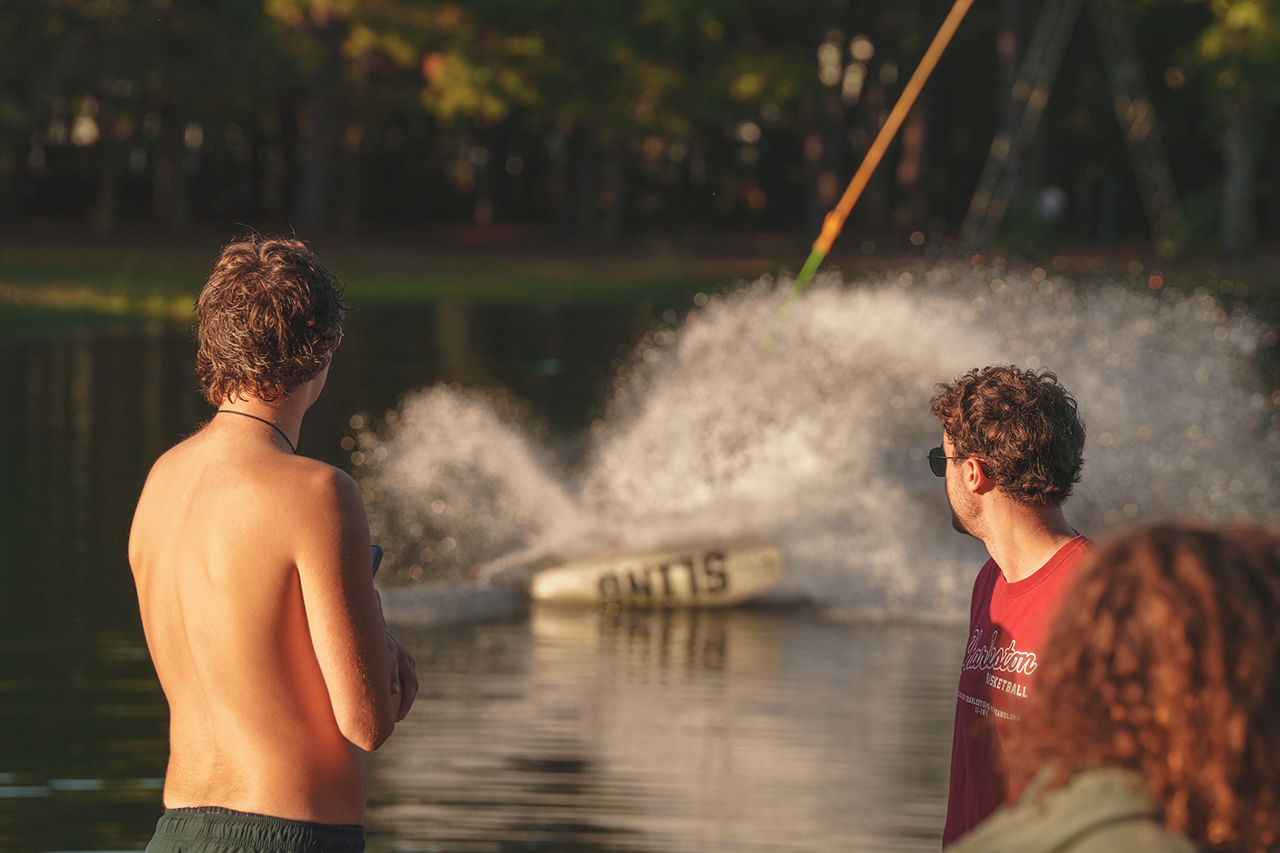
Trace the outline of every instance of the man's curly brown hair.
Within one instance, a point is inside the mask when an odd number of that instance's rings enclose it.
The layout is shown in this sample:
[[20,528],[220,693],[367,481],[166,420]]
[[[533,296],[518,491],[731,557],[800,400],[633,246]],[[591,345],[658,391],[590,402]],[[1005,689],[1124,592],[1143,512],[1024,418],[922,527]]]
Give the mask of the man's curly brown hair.
[[1280,832],[1280,538],[1261,528],[1226,530],[1187,525],[1162,524],[1126,532],[1099,550],[1081,570],[1050,631],[1024,722],[1013,731],[1009,751],[1011,790],[1015,795],[1040,768],[1052,762],[1059,783],[1087,767],[1118,766],[1141,772],[1162,809],[1165,826],[1187,834],[1201,850],[1273,851]]
[[327,364],[342,335],[342,321],[346,308],[336,281],[299,240],[254,236],[225,246],[197,302],[198,323],[196,368],[204,398],[215,406],[234,399],[252,397],[270,402],[286,396],[301,384],[315,377]]
[[987,474],[1006,495],[1027,506],[1058,506],[1068,498],[1082,471],[1085,427],[1078,414],[1076,402],[1050,371],[1036,372],[1009,366],[993,366],[969,371],[950,384],[941,383],[929,405],[953,443],[955,457],[980,459]]

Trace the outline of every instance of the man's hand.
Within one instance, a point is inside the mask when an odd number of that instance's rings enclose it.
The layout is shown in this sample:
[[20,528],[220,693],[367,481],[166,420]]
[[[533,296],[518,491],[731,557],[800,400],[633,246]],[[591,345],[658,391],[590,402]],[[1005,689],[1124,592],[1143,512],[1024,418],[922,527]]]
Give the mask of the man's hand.
[[412,656],[400,642],[384,629],[386,644],[390,662],[391,692],[393,700],[399,697],[399,707],[396,718],[397,724],[406,717],[416,697],[418,690],[418,680],[416,674],[416,664]]

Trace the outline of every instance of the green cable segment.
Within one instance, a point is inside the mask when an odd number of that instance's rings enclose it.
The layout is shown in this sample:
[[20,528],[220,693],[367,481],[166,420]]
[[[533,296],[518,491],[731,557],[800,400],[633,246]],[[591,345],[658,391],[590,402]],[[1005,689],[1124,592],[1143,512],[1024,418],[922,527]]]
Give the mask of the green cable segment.
[[762,342],[762,346],[766,351],[771,349],[781,328],[786,322],[796,303],[813,278],[826,254],[815,247],[811,252],[790,290],[783,305],[774,318],[769,330]]
[[771,348],[782,325],[816,272],[819,265],[825,257],[894,137],[974,0],[955,0],[952,8],[884,123],[837,206],[827,214],[813,249],[763,342],[764,350]]
[[819,266],[827,254],[815,248],[810,254],[795,281],[787,298],[789,303],[796,301],[807,287],[816,273]]

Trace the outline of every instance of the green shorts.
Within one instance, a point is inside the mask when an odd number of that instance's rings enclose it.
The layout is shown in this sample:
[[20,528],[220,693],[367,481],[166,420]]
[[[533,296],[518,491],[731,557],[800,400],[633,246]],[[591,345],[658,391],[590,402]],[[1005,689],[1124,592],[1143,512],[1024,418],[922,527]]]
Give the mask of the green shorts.
[[166,809],[157,824],[156,832],[146,849],[146,853],[363,853],[365,846],[362,825],[317,823],[242,812],[216,807]]

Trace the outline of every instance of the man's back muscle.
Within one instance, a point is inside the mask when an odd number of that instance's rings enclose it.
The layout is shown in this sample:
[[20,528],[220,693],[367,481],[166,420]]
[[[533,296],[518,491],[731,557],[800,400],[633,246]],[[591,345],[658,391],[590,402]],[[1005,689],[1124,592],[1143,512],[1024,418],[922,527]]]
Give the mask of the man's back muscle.
[[171,756],[164,795],[167,807],[214,806],[329,823],[361,823],[366,795],[363,757],[356,745],[373,749],[389,731],[388,667],[377,600],[358,555],[368,553],[368,532],[358,491],[346,475],[315,461],[288,455],[265,443],[243,441],[243,433],[211,426],[163,456],[153,469],[139,503],[129,546],[148,644],[171,709]]

